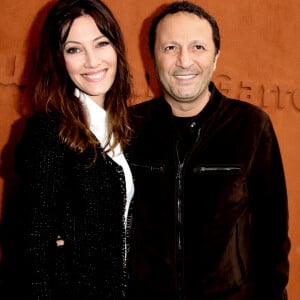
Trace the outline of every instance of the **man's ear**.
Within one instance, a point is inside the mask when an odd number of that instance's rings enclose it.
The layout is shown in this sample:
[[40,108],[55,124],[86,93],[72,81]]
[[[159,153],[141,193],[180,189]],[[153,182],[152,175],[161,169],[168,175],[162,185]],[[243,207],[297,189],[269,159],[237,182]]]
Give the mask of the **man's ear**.
[[214,67],[213,67],[215,71],[216,68],[218,59],[220,54],[220,49],[216,55],[215,54],[214,63]]

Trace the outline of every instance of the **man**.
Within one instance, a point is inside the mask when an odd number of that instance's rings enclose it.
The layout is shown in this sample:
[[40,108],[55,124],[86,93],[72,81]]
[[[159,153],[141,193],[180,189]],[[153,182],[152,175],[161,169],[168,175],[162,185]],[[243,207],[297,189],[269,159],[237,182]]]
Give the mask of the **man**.
[[288,280],[288,255],[289,251],[287,194],[280,151],[271,121],[265,112],[249,103],[227,98],[219,92],[211,81],[219,57],[220,39],[217,22],[201,8],[189,2],[181,1],[172,4],[153,20],[149,35],[149,45],[162,90],[162,97],[132,107],[133,122],[137,133],[127,151],[135,178],[136,192],[133,209],[133,228],[130,259],[129,299],[144,300],[164,299],[201,300],[207,299],[246,300],[279,300],[287,299],[285,288]]

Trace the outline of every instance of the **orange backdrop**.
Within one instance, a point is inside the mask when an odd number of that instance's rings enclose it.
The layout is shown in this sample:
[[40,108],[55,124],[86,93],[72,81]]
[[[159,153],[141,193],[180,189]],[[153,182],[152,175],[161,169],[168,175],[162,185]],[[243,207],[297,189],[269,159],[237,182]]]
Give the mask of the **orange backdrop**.
[[[243,0],[211,1],[195,0],[194,2],[202,6],[217,18],[221,33],[221,53],[214,79],[218,87],[226,94],[256,104],[268,112],[272,119],[279,141],[285,166],[288,189],[290,217],[290,235],[292,242],[292,250],[290,256],[291,270],[288,288],[290,300],[300,300],[300,234],[300,204],[298,200],[300,193],[300,157],[298,152],[300,148],[299,132],[300,128],[300,42],[298,38],[300,30],[299,16],[300,12],[300,0]],[[24,117],[30,110],[28,100],[30,77],[27,72],[35,45],[40,26],[47,10],[48,0],[29,0],[25,1],[13,0],[1,0],[0,7],[1,14],[0,23],[0,184],[0,203],[1,221],[6,220],[3,224],[9,224],[9,212],[13,209],[16,178],[13,169],[13,151],[24,126]],[[136,96],[135,103],[149,98],[156,93],[156,88],[151,61],[147,52],[147,33],[148,19],[158,6],[172,1],[152,0],[105,0],[104,2],[111,8],[122,27],[126,42]],[[150,87],[147,83],[146,77],[150,78]]]

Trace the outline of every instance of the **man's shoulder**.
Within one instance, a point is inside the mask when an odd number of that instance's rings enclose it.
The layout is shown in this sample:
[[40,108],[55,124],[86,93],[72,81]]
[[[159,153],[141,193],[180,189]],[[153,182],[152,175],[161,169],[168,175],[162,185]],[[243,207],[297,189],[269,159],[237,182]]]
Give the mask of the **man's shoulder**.
[[149,99],[133,105],[129,108],[131,112],[135,111],[138,112],[149,111],[149,109],[153,109],[163,104],[164,101],[162,97],[159,97],[155,98]]
[[142,132],[146,128],[155,128],[159,127],[163,120],[164,123],[167,115],[171,114],[169,106],[162,96],[157,98],[153,98],[129,107],[129,111],[130,121],[133,128],[135,132]]
[[237,110],[240,114],[245,115],[255,116],[264,119],[268,119],[269,117],[266,111],[265,111],[260,107],[252,103],[248,102],[244,100],[229,98],[227,98],[227,101],[229,108],[230,106],[233,110]]
[[148,119],[152,119],[157,117],[160,115],[164,115],[169,112],[167,111],[170,109],[169,106],[163,97],[156,97],[158,98],[153,98],[140,103],[134,105],[129,108],[129,113],[130,111],[131,118],[136,119],[144,119],[144,120]]
[[242,99],[238,99],[224,93],[216,87],[216,86],[212,81],[209,86],[209,89],[212,95],[211,98],[213,99],[217,106],[219,105],[227,107],[244,109],[249,110],[256,111],[260,113],[264,111],[258,106],[252,103]]

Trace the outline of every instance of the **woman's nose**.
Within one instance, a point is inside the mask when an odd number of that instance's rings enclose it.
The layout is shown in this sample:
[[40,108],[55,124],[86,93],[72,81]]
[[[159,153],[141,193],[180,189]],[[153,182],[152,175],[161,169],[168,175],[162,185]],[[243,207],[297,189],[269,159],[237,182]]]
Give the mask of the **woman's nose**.
[[98,55],[93,51],[88,51],[86,52],[85,63],[85,67],[89,68],[93,68],[97,67],[100,63],[100,59]]

